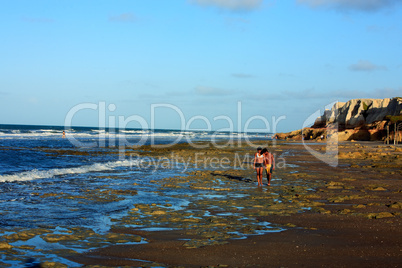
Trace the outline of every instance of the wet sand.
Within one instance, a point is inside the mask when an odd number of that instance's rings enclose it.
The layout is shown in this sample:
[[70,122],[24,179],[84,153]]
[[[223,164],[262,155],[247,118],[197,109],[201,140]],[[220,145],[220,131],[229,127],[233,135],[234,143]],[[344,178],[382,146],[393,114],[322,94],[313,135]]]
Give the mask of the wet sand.
[[[84,254],[70,256],[71,260],[89,266],[119,266],[150,267],[154,266],[171,267],[302,267],[398,267],[402,261],[402,230],[401,226],[402,196],[401,172],[402,164],[402,148],[375,143],[358,143],[346,142],[339,145],[339,164],[335,167],[329,166],[308,153],[302,145],[277,142],[276,146],[270,144],[270,148],[277,158],[277,164],[286,163],[284,167],[275,169],[272,187],[264,186],[261,190],[257,186],[254,172],[251,168],[241,169],[235,167],[219,170],[208,166],[188,175],[193,187],[213,188],[212,179],[231,182],[236,180],[242,187],[247,186],[255,197],[244,200],[240,198],[232,200],[231,204],[213,199],[208,201],[208,206],[202,202],[192,204],[193,209],[201,212],[207,209],[211,216],[205,220],[201,218],[185,224],[183,218],[178,215],[170,215],[168,210],[147,207],[141,208],[158,221],[165,220],[165,227],[174,226],[177,230],[148,232],[133,228],[115,227],[110,231],[115,234],[138,235],[144,238],[149,243],[136,245],[116,245],[92,250]],[[168,155],[173,152],[178,156],[189,157],[195,152],[221,158],[228,157],[232,164],[236,161],[235,155],[253,154],[255,149],[249,146],[201,149],[196,149],[186,145],[178,145],[171,148],[150,150],[143,148],[143,156]],[[267,222],[284,231],[254,235],[256,227],[252,227],[246,239],[236,239],[223,233],[233,227],[242,225],[242,217],[213,217],[224,211],[230,215],[236,212],[236,202],[242,214],[258,222]],[[179,187],[182,181],[172,179],[164,182],[166,187]],[[325,152],[325,143],[310,145],[317,152]],[[270,198],[276,195],[287,201],[279,203]],[[242,157],[241,163],[252,161]],[[210,209],[214,203],[217,208],[215,212]],[[267,142],[261,141],[259,145],[266,146]],[[226,189],[232,193],[237,189]],[[252,225],[244,221],[244,225]]]

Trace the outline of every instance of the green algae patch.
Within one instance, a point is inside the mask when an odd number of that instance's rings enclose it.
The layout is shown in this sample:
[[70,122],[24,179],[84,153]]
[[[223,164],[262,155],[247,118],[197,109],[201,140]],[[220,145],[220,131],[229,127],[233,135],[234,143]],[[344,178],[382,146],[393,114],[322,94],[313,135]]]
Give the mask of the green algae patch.
[[68,268],[68,266],[64,264],[58,262],[54,262],[46,261],[41,264],[41,267],[46,268]]
[[46,234],[47,233],[51,233],[51,231],[46,229],[31,229],[27,230],[23,230],[9,235],[4,236],[5,239],[12,242],[21,241],[26,241],[31,239],[37,236],[38,235]]
[[329,210],[327,210],[323,207],[318,206],[314,207],[311,207],[310,211],[315,213],[324,214],[329,214],[332,212]]
[[389,208],[398,209],[402,209],[402,202],[395,202],[392,204],[388,205]]
[[375,191],[386,191],[388,190],[382,187],[376,187],[370,190]]
[[118,233],[107,233],[105,236],[105,238],[106,242],[115,243],[124,243],[135,242],[137,243],[142,241],[142,240],[141,236],[135,235],[130,235]]
[[72,235],[56,234],[48,234],[46,235],[42,235],[41,238],[45,241],[49,243],[54,243],[62,241],[76,241],[81,239],[81,237],[76,235]]
[[381,212],[379,213],[371,213],[367,214],[367,218],[371,219],[375,219],[388,218],[393,217],[395,216],[391,213],[387,212]]
[[344,189],[344,187],[345,187],[343,183],[340,182],[336,182],[332,181],[327,184],[327,189]]
[[337,196],[328,198],[328,201],[334,203],[339,203],[351,200],[354,200],[363,198],[362,196],[356,195],[347,195],[345,196]]
[[339,211],[338,210],[339,214],[349,214],[353,213],[353,210],[349,209],[343,209]]
[[12,249],[13,247],[13,246],[6,242],[0,242],[0,250],[5,250]]

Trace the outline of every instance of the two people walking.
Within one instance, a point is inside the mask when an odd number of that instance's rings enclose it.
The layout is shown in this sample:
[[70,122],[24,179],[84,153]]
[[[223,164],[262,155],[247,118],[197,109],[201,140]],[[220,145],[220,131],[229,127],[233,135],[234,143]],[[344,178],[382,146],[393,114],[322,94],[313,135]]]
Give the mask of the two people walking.
[[263,186],[262,180],[263,178],[263,171],[265,168],[267,176],[268,186],[270,186],[271,179],[272,177],[272,173],[275,168],[275,163],[274,156],[265,148],[263,149],[260,147],[257,148],[257,153],[255,154],[253,166],[256,171],[257,175],[258,186]]

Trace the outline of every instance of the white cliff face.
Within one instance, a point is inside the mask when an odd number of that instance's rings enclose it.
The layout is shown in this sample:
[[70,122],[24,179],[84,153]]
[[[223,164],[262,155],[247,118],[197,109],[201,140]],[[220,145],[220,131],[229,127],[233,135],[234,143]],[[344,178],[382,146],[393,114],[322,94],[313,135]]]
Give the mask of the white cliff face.
[[334,105],[331,110],[325,111],[323,116],[318,118],[313,126],[322,127],[329,123],[336,123],[346,128],[352,128],[384,120],[387,115],[400,115],[402,110],[402,98],[387,98],[385,99],[354,99],[344,103],[339,102]]

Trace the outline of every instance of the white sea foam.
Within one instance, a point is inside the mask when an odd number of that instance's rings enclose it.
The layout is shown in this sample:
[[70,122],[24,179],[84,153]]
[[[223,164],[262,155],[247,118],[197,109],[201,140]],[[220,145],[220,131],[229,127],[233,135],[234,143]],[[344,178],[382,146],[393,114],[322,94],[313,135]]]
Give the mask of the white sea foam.
[[72,174],[82,174],[84,173],[95,172],[113,170],[119,167],[128,167],[135,166],[138,162],[135,160],[123,160],[121,161],[117,161],[102,163],[95,163],[91,165],[86,165],[77,167],[69,168],[58,168],[46,170],[38,170],[36,169],[28,171],[7,175],[0,175],[0,182],[24,181],[28,181],[37,179],[50,178],[57,176]]
[[[71,131],[66,133],[66,138],[71,137],[77,139],[83,139],[92,138],[96,139],[100,138],[103,139],[107,139],[111,137],[120,139],[124,139],[148,137],[172,137],[195,136],[196,134],[189,132],[170,132],[162,133],[146,131],[131,131],[109,132],[101,131],[97,130],[81,132]],[[0,132],[0,138],[6,139],[18,138],[27,139],[31,138],[35,139],[46,138],[62,138],[62,130],[58,131],[52,130],[48,131],[41,130],[39,131],[21,132],[17,131],[13,131],[8,133],[4,132]]]
[[[267,135],[266,133],[255,133],[221,132],[216,132],[181,130],[171,130],[129,129],[118,129],[109,132],[104,129],[90,129],[84,130],[71,128],[66,130],[66,137],[79,140],[80,139],[118,139],[122,140],[127,139],[137,139],[158,138],[179,139],[183,138],[192,139],[224,139],[231,138],[235,139],[240,138],[248,138],[263,137]],[[22,131],[18,130],[11,130],[11,131],[0,129],[0,139],[60,139],[62,136],[63,129],[30,129]]]
[[135,134],[148,134],[153,133],[149,130],[120,130],[118,131],[122,133]]

